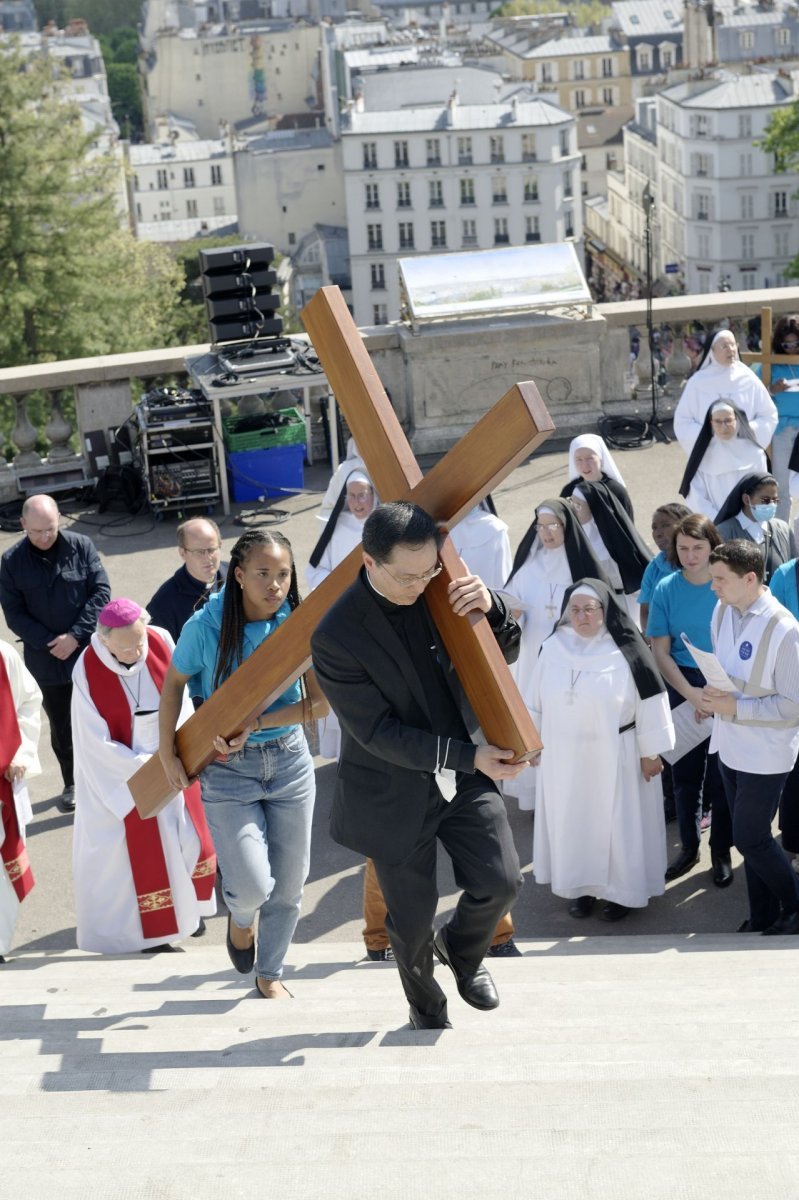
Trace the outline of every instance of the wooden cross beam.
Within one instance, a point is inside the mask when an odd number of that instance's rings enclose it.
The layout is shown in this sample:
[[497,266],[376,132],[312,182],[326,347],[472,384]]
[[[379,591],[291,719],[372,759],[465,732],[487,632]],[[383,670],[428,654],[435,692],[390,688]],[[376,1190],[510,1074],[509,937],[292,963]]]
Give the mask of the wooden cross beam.
[[[385,499],[411,499],[447,526],[456,524],[544,441],[555,428],[534,383],[516,384],[423,478],[338,287],[320,288],[303,312],[303,320],[377,491]],[[357,547],[176,733],[176,746],[188,776],[195,777],[216,755],[211,741],[216,734],[229,738],[257,717],[310,665],[310,636],[323,615],[355,578],[363,558]],[[461,618],[453,615],[446,592],[448,582],[464,568],[448,538],[440,556],[445,569],[424,591],[431,612],[484,733],[491,743],[514,751],[517,760],[529,756],[542,746],[485,618],[480,613]],[[173,796],[157,754],[132,777],[129,785],[139,814],[144,817],[156,815]]]
[[741,361],[750,365],[757,362],[761,363],[761,381],[770,393],[772,380],[772,367],[776,364],[799,365],[799,355],[786,355],[774,354],[772,350],[773,324],[773,312],[771,306],[763,306],[761,310],[761,348],[759,352],[744,352],[740,354]]

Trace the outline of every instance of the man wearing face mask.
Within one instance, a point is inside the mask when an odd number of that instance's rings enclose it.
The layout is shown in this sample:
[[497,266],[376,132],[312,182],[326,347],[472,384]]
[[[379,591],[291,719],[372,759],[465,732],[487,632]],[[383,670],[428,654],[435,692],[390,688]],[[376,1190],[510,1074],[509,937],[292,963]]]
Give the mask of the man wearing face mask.
[[724,541],[742,539],[754,542],[760,547],[765,567],[764,583],[768,583],[774,571],[781,565],[796,556],[796,548],[793,533],[786,522],[776,517],[779,494],[778,483],[772,474],[753,474],[745,477],[733,488],[715,519],[715,524]]

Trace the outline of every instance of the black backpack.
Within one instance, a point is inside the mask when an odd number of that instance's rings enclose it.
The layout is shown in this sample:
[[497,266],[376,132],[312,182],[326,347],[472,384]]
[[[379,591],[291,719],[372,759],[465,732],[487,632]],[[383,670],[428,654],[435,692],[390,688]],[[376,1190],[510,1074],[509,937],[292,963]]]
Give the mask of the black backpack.
[[135,515],[143,511],[147,506],[147,497],[142,476],[133,465],[117,465],[111,464],[100,473],[95,487],[94,498],[98,505],[98,510],[101,514],[107,511],[122,511]]

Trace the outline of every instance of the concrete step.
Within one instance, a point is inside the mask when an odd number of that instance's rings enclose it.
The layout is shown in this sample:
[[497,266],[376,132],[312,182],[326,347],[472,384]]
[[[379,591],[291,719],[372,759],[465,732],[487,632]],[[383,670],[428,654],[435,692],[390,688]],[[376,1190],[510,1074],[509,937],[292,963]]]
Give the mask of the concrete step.
[[107,958],[80,953],[21,955],[0,969],[0,1143],[4,1149],[0,1195],[85,1200],[87,1194],[134,1200],[217,1200],[273,1193],[287,1200],[316,1200],[333,1192],[351,1199],[591,1200],[796,1199],[799,1195],[799,1036],[796,1019],[797,939],[719,935],[688,937],[622,937],[520,942],[524,958],[489,962],[503,1001],[494,1013],[479,1013],[460,1001],[448,971],[436,968],[449,997],[453,1031],[411,1032],[395,967],[363,962],[361,945],[325,942],[292,946],[286,978],[295,1000],[269,1003],[255,997],[250,979],[234,973],[221,947],[193,944],[177,954]]

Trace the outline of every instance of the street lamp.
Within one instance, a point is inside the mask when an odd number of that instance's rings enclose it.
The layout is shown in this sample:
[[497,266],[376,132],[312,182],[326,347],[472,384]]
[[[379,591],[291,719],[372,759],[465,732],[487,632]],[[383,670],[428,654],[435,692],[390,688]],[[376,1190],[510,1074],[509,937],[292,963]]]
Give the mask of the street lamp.
[[655,202],[651,188],[651,181],[648,180],[642,192],[642,203],[645,219],[646,304],[646,322],[649,348],[652,396],[652,408],[648,425],[651,432],[655,437],[667,444],[671,441],[659,421],[657,410],[657,379],[655,365],[655,346],[652,307],[652,290],[653,286],[652,271],[652,219]]

